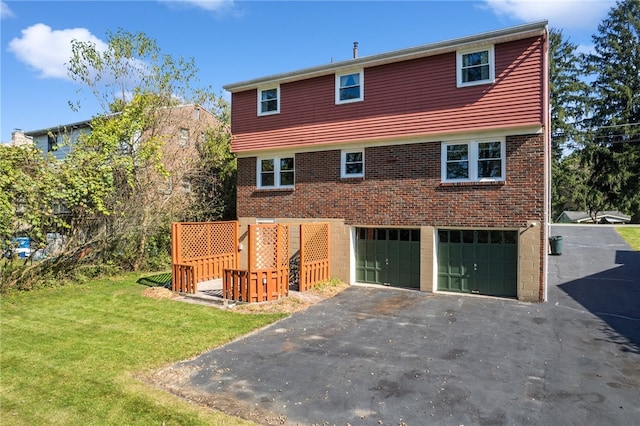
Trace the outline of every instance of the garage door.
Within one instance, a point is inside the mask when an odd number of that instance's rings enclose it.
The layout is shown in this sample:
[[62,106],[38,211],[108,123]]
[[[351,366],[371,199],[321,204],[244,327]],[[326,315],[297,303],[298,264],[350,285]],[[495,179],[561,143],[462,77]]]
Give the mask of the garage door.
[[438,290],[508,297],[517,297],[517,242],[518,236],[517,231],[485,230],[438,230]]
[[379,284],[399,287],[420,288],[420,229],[368,228],[356,228],[356,282]]

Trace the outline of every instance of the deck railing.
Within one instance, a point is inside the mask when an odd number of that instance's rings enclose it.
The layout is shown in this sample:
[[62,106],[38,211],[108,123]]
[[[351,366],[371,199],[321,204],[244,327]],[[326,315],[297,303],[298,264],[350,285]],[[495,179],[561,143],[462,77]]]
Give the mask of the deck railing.
[[231,300],[245,302],[260,302],[278,300],[288,296],[288,269],[271,269],[250,271],[231,269],[224,270],[223,289],[223,298]]
[[198,283],[204,281],[223,277],[224,269],[237,268],[238,264],[237,244],[238,238],[238,222],[178,223],[172,223],[172,290],[185,293],[196,293]]

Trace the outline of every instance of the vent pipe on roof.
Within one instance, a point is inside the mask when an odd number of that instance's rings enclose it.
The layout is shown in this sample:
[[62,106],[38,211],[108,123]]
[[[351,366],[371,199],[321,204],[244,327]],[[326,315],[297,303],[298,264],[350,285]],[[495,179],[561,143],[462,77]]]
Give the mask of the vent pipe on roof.
[[358,56],[358,43],[357,41],[353,43],[353,59],[356,59]]

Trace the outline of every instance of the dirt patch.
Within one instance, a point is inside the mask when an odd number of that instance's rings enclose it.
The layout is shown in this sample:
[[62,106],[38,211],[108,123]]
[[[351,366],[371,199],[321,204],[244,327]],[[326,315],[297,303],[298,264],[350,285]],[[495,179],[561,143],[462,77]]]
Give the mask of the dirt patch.
[[150,287],[142,291],[142,296],[151,298],[156,299],[172,299],[178,297],[178,295],[170,290],[166,288],[162,287]]
[[315,304],[321,301],[334,296],[348,287],[348,285],[338,280],[333,280],[321,284],[305,292],[301,292],[291,291],[288,297],[277,301],[236,305],[232,309],[237,312],[254,313],[292,313],[302,311]]

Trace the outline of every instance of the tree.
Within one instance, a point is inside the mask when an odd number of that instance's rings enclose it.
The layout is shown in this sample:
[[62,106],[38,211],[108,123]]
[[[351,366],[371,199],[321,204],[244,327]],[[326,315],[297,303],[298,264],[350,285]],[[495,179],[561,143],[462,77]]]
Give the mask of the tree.
[[589,102],[591,114],[587,121],[588,131],[582,158],[583,164],[590,169],[589,184],[592,194],[593,208],[613,207],[629,213],[637,213],[640,209],[640,0],[624,0],[618,2],[598,27],[598,33],[593,36],[594,51],[585,58],[586,69],[593,82]]
[[60,202],[60,182],[59,175],[52,165],[54,160],[49,156],[43,156],[41,152],[31,145],[14,146],[0,145],[0,249],[4,250],[10,248],[15,237],[20,236],[28,236],[36,246],[43,246],[46,241],[46,233],[66,227],[66,223],[54,212],[54,206]]
[[575,165],[575,156],[569,160],[563,159],[566,150],[581,146],[582,136],[582,120],[584,116],[586,98],[589,87],[581,78],[582,71],[580,55],[576,53],[577,46],[564,38],[561,30],[551,29],[550,34],[550,76],[552,167],[552,217],[557,217],[563,210],[584,209],[576,201],[581,197],[574,197],[571,193],[579,188],[584,190],[584,185],[576,186],[576,181],[580,177],[571,175],[579,170]]
[[577,46],[564,38],[561,30],[551,29],[550,34],[550,86],[551,108],[552,146],[552,159],[557,163],[563,155],[563,151],[566,147],[572,148],[581,141],[581,127],[584,116],[586,97],[590,87],[581,78],[582,72],[580,55],[576,53]]
[[[74,210],[75,224],[92,223],[82,234],[85,244],[91,244],[94,251],[101,259],[133,270],[149,267],[158,252],[168,253],[170,222],[190,217],[193,204],[201,210],[210,205],[214,212],[201,212],[203,217],[220,217],[227,208],[225,200],[216,199],[218,205],[202,198],[211,197],[212,191],[187,191],[201,171],[215,166],[201,162],[203,157],[213,158],[211,152],[228,153],[215,158],[220,186],[228,186],[233,173],[226,169],[235,163],[228,152],[230,140],[228,128],[222,125],[228,117],[228,106],[208,88],[198,88],[197,70],[193,59],[175,58],[162,54],[155,41],[140,33],[135,34],[119,30],[108,34],[107,49],[100,50],[90,42],[72,41],[72,56],[68,64],[69,76],[91,91],[105,110],[91,121],[92,131],[83,137],[67,160],[69,180],[80,180],[72,172],[74,165],[93,164],[93,186],[83,195],[92,201],[89,205],[104,208],[100,210]],[[75,108],[80,108],[79,102],[69,102]],[[198,113],[199,118],[190,117],[189,113]],[[210,110],[217,119],[209,120]]]
[[236,177],[237,165],[234,157],[230,150],[231,131],[229,123],[221,123],[219,128],[208,132],[204,142],[198,146],[199,156],[198,166],[194,170],[190,177],[192,187],[193,201],[185,217],[189,221],[203,221],[228,220],[236,218]]

